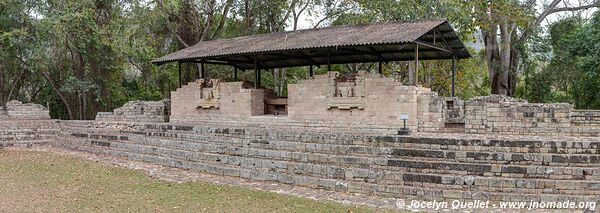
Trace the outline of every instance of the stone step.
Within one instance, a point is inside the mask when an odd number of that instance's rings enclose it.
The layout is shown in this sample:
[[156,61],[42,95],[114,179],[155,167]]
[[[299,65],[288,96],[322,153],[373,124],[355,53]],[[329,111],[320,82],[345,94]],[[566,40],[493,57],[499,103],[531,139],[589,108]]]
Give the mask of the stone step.
[[30,147],[41,146],[45,146],[53,144],[53,140],[43,139],[39,139],[41,140],[28,140],[8,141],[0,141],[0,148],[7,147]]
[[[244,138],[262,137],[265,141],[286,141],[309,142],[328,144],[358,145],[382,147],[428,149],[436,151],[461,151],[480,152],[485,154],[479,155],[479,158],[486,158],[494,156],[485,155],[486,152],[515,153],[521,153],[525,154],[536,153],[571,154],[600,154],[600,141],[575,141],[571,142],[561,141],[532,141],[484,140],[465,140],[434,138],[418,138],[391,136],[367,136],[345,135],[317,134],[279,134],[276,132],[269,134],[254,134],[249,132],[244,129],[226,129],[206,131],[203,129],[196,129],[192,128],[188,130],[165,130],[174,135],[199,134]],[[168,134],[164,132],[152,131],[151,129],[144,132],[160,134]],[[242,132],[241,134],[233,132]]]
[[280,128],[181,124],[164,123],[158,124],[145,123],[66,121],[58,145],[63,147],[157,163],[170,166],[195,169],[222,175],[240,176],[262,180],[269,180],[298,185],[306,184],[330,190],[341,190],[390,196],[402,194],[423,196],[429,199],[469,199],[516,200],[522,201],[537,200],[549,201],[571,199],[597,199],[600,195],[600,167],[591,160],[598,152],[600,138],[585,138],[513,137],[458,134],[416,134],[409,136],[386,135],[378,133],[343,131],[333,131],[316,128]]
[[280,160],[292,162],[311,163],[345,166],[357,166],[362,168],[377,169],[383,171],[393,170],[412,171],[416,170],[439,174],[475,174],[488,177],[505,176],[516,178],[545,178],[554,180],[569,179],[579,179],[598,180],[600,175],[600,169],[592,168],[541,166],[521,166],[446,162],[434,161],[434,162],[415,159],[401,159],[344,155],[322,154],[303,151],[295,152],[246,147],[244,142],[233,144],[216,144],[200,141],[193,142],[174,139],[147,138],[143,137],[131,136],[126,140],[121,136],[84,135],[75,137],[83,139],[96,138],[92,141],[99,141],[113,147],[122,147],[134,149],[130,146],[146,147],[146,149],[170,149],[189,152],[202,152],[214,154],[222,154],[271,160]]
[[166,136],[164,139],[171,139],[175,138],[191,142],[201,140],[231,146],[239,146],[245,144],[256,148],[306,152],[328,154],[335,154],[359,156],[373,157],[402,158],[418,159],[430,161],[459,162],[470,163],[524,165],[556,165],[588,167],[597,163],[600,158],[593,155],[585,154],[552,154],[528,153],[524,154],[505,152],[488,152],[441,150],[410,148],[377,147],[373,146],[349,145],[323,144],[281,141],[275,141],[244,139],[235,139],[228,137],[208,136],[189,134],[177,134],[170,137]]
[[498,152],[453,151],[449,150],[434,150],[411,148],[377,147],[371,146],[349,145],[324,144],[278,141],[255,140],[242,138],[235,138],[220,136],[208,136],[197,134],[166,134],[158,132],[150,132],[145,135],[151,135],[154,137],[165,137],[164,139],[172,139],[176,138],[193,142],[199,140],[209,141],[212,143],[219,143],[223,145],[241,146],[237,143],[247,143],[253,147],[257,148],[329,154],[335,154],[374,157],[398,158],[407,157],[414,159],[430,161],[459,162],[485,164],[524,165],[522,166],[539,165],[564,166],[572,166],[587,167],[595,165],[598,161],[598,157],[594,155],[582,154],[544,154],[532,153],[522,154],[518,153]]
[[[524,180],[520,181],[516,179],[506,178],[488,178],[474,177],[472,185],[457,184],[457,179],[464,180],[469,177],[463,176],[447,176],[425,175],[417,173],[397,172],[391,172],[397,174],[393,175],[383,175],[383,177],[389,177],[398,178],[401,173],[402,182],[387,182],[375,183],[376,186],[380,186],[384,188],[390,187],[396,183],[405,183],[418,186],[419,188],[446,189],[446,191],[451,191],[456,192],[456,188],[462,187],[463,192],[476,190],[479,193],[495,193],[493,192],[480,192],[486,188],[490,188],[499,191],[502,196],[518,191],[522,194],[527,193],[538,194],[546,188],[541,188],[540,183]],[[225,156],[212,154],[212,157],[204,158],[196,163],[202,163],[211,162],[217,168],[226,168],[233,164],[247,167],[254,170],[261,169],[261,171],[267,170],[272,172],[276,175],[304,176],[308,177],[329,179],[335,181],[353,182],[356,180],[345,180],[348,172],[344,172],[334,169],[317,170],[313,169],[309,169],[310,174],[295,171],[290,174],[285,174],[289,166],[283,166],[282,162],[275,161],[271,162],[249,158],[234,160],[238,156]],[[167,149],[159,149],[159,148],[147,150],[142,149],[111,147],[84,145],[75,145],[75,147],[86,147],[90,149],[105,149],[107,153],[116,152],[130,153],[126,155],[151,156],[156,156],[172,160],[179,163],[170,166],[182,167],[183,163],[191,160],[190,158],[178,157],[182,154],[173,154]],[[593,189],[597,185],[589,186],[598,182],[570,181],[550,181],[542,180],[541,185],[545,187],[548,181],[548,187],[552,186],[564,193],[566,192],[574,194],[579,193],[596,194],[599,190],[587,191],[577,190],[577,188],[588,187],[585,189]],[[332,175],[323,177],[314,175],[324,171],[334,171],[341,176]],[[442,196],[446,195],[446,198],[453,198],[457,193],[442,193]],[[303,168],[310,166],[320,166],[316,164],[303,164]],[[546,190],[545,194],[550,194],[553,192]],[[82,143],[79,139],[74,143]],[[516,188],[518,186],[523,187],[523,189]],[[131,153],[131,151],[137,151],[137,153]],[[367,172],[366,179],[370,175]],[[189,152],[192,156],[195,153]],[[480,184],[485,182],[487,185]],[[341,177],[342,173],[345,177]]]

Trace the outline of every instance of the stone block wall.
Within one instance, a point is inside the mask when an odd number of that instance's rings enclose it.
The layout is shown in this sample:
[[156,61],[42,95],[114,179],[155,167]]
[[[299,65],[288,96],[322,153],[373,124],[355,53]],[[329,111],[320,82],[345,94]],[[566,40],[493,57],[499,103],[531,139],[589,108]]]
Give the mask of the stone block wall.
[[571,122],[569,117],[571,108],[569,104],[565,103],[542,104],[538,103],[528,103],[527,101],[498,95],[492,95],[490,96],[476,97],[467,101],[465,105],[465,131],[468,133],[478,133],[482,134],[489,133],[528,134],[558,135],[571,133],[570,124]]
[[146,122],[169,122],[170,102],[167,98],[166,100],[159,101],[131,101],[127,103],[122,107],[115,109],[114,112],[98,112],[96,116],[95,120],[102,121],[123,121]]
[[573,110],[570,115],[571,115],[571,125],[573,126],[586,127],[599,127],[600,129],[600,110]]
[[8,102],[5,106],[5,110],[2,114],[6,115],[3,117],[8,117],[9,119],[32,120],[50,120],[49,110],[42,106],[42,105],[30,103],[24,104],[21,101],[13,100]]
[[437,95],[428,89],[412,86],[405,86],[391,78],[386,78],[378,74],[361,71],[355,76],[349,76],[341,75],[337,72],[329,72],[323,75],[317,75],[310,79],[304,80],[297,84],[288,84],[288,118],[297,121],[311,121],[324,122],[336,126],[352,128],[358,126],[397,128],[402,127],[403,122],[401,118],[403,114],[408,115],[407,126],[414,130],[434,130],[440,126],[439,119],[442,118],[440,101],[436,99]]
[[433,92],[427,92],[424,88],[423,91],[417,98],[417,104],[418,110],[417,114],[418,120],[418,132],[434,132],[444,127],[445,119],[445,115],[443,106],[445,105],[444,101],[444,97],[437,96],[437,93]]
[[7,147],[26,147],[50,145],[58,140],[56,137],[61,130],[61,126],[57,120],[40,120],[22,119],[24,120],[16,119],[10,119],[8,120],[0,120],[0,148]]
[[48,109],[40,105],[30,103],[24,104],[19,101],[14,100],[7,103],[0,111],[0,148],[5,147],[10,147],[14,146],[21,147],[27,147],[45,145],[50,145],[50,143],[56,140],[56,136],[60,130],[60,126],[57,121],[51,120],[50,118]]
[[246,119],[251,116],[264,114],[264,105],[265,93],[263,89],[252,89],[243,87],[243,82],[220,82],[216,78],[206,83],[202,78],[183,86],[171,93],[171,120],[181,122],[210,119],[210,118],[221,119],[219,118],[232,119]]
[[445,123],[454,124],[460,124],[465,123],[464,101],[457,97],[444,97],[444,105]]
[[543,138],[537,137],[521,138],[492,137],[461,134],[453,136],[439,135],[402,136],[313,131],[304,129],[290,130],[243,127],[216,127],[211,125],[122,123],[106,123],[95,121],[63,121],[61,140],[54,145],[65,148],[156,163],[167,166],[198,170],[219,175],[223,175],[345,192],[397,197],[412,195],[424,200],[457,199],[469,200],[473,199],[497,201],[595,201],[600,195],[600,150],[600,140],[596,138]]

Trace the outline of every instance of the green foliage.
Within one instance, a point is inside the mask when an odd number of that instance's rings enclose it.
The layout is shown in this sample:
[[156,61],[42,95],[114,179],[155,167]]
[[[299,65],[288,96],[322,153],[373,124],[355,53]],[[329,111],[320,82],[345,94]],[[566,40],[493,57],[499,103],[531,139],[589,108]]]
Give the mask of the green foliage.
[[[167,0],[82,0],[78,1],[32,0],[2,0],[0,6],[0,105],[12,99],[49,105],[53,118],[72,119],[93,119],[97,111],[109,111],[131,100],[156,100],[167,98],[178,85],[177,64],[153,65],[149,61],[201,41],[286,30],[294,25],[293,15],[306,5],[303,16],[323,18],[312,23],[317,26],[364,23],[426,18],[448,18],[464,43],[472,41],[474,32],[489,22],[507,21],[515,24],[519,29],[528,27],[537,12],[532,8],[524,7],[523,2],[512,0],[490,1],[426,0],[417,2],[388,0],[375,1],[359,0],[255,0],[251,1],[229,0],[219,1]],[[600,108],[599,39],[600,14],[591,19],[569,18],[560,21],[550,27],[546,36],[536,31],[528,43],[516,45],[523,60],[518,78],[524,83],[518,84],[517,95],[538,102],[560,101],[573,103],[580,108]],[[487,69],[485,54],[472,51],[473,58],[460,61],[457,65],[456,94],[463,98],[490,94],[490,81]],[[450,95],[451,62],[447,61],[422,61],[418,78],[423,86],[430,87],[441,95]],[[267,88],[284,87],[282,96],[287,96],[287,85],[308,77],[308,67],[285,68],[285,81],[274,79],[273,70],[263,71],[262,81]],[[383,65],[383,73],[407,83],[408,62],[390,62]],[[233,69],[227,66],[206,65],[207,76],[233,81]],[[332,65],[332,69],[342,72],[377,71],[377,63]],[[183,82],[188,82],[197,79],[198,66],[186,62],[183,66]],[[238,71],[239,80],[254,82],[254,70]],[[314,68],[315,74],[324,74],[327,70],[326,65]],[[488,10],[496,14],[491,21],[487,15]]]
[[575,108],[600,108],[600,49],[597,45],[600,41],[600,13],[596,12],[592,20],[584,20],[579,17],[571,17],[563,19],[551,25],[548,30],[549,38],[535,38],[532,46],[537,48],[531,48],[528,55],[524,59],[526,64],[524,78],[526,84],[522,86],[519,96],[526,98],[533,102],[566,102],[575,104]]

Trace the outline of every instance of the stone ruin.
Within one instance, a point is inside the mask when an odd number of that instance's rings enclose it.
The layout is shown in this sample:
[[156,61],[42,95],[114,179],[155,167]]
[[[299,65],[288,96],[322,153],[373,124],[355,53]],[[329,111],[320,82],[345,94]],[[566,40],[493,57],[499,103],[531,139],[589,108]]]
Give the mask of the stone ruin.
[[48,109],[41,105],[32,103],[23,104],[22,102],[15,100],[10,101],[4,106],[0,108],[0,148],[9,146],[26,147],[48,145],[55,140],[55,137],[59,130],[59,125],[56,120],[51,120]]
[[584,127],[600,127],[600,110],[572,110],[570,115],[571,119],[571,123],[573,126]]
[[[222,175],[344,192],[353,192],[395,197],[409,195],[425,200],[444,200],[448,199],[504,201],[596,201],[600,192],[600,137],[600,112],[591,110],[573,110],[569,104],[540,104],[498,95],[473,98],[464,102],[457,98],[441,97],[425,88],[406,85],[378,74],[361,72],[353,75],[331,72],[289,85],[289,98],[278,103],[287,105],[288,115],[268,115],[269,91],[247,87],[243,82],[198,81],[190,83],[172,93],[172,101],[145,102],[141,101],[130,102],[110,113],[99,113],[95,121],[78,121],[26,120],[19,119],[0,120],[0,147],[46,145],[155,163],[162,165],[195,170]],[[413,134],[400,136],[380,129],[396,130],[403,125],[401,119],[405,114],[409,117],[407,123],[413,130]],[[14,101],[4,114],[34,117],[30,114],[17,112],[27,107]],[[464,124],[463,133],[447,133],[444,124]],[[172,106],[172,116],[168,119],[169,106]],[[595,136],[591,137],[567,137],[563,136]],[[40,112],[40,106],[31,108]]]
[[121,121],[144,122],[169,122],[170,103],[171,102],[167,99],[159,101],[131,101],[127,103],[122,107],[115,109],[114,112],[98,112],[96,116],[95,120],[100,121]]
[[445,122],[446,124],[457,125],[464,125],[465,121],[465,117],[464,106],[465,105],[464,101],[457,97],[444,97],[444,101],[443,106],[445,117]]
[[43,106],[38,104],[30,103],[24,104],[21,102],[16,100],[12,100],[7,103],[0,112],[0,118],[7,119],[11,119],[34,120],[50,120],[49,110]]
[[567,103],[529,103],[525,100],[498,95],[492,95],[472,98],[465,103],[465,132],[482,134],[493,133],[497,133],[521,135],[547,135],[596,136],[600,136],[600,127],[599,123],[595,123],[593,119],[595,111],[573,110],[571,105]]
[[219,101],[220,97],[219,92],[219,84],[220,80],[218,79],[212,79],[208,81],[203,80],[205,79],[201,79],[200,78],[199,83],[201,85],[200,90],[200,97],[197,98],[198,104],[197,108],[207,109],[214,108],[219,108]]
[[426,88],[410,86],[405,85],[393,78],[387,78],[377,73],[372,73],[360,71],[356,74],[341,74],[337,72],[329,72],[323,75],[316,75],[310,79],[303,80],[297,84],[288,84],[288,116],[290,120],[312,123],[317,122],[323,123],[327,126],[334,126],[340,128],[392,129],[396,131],[404,125],[403,115],[407,117],[406,124],[410,129],[424,131],[434,131],[443,127],[443,115],[442,111],[441,98],[435,93]]

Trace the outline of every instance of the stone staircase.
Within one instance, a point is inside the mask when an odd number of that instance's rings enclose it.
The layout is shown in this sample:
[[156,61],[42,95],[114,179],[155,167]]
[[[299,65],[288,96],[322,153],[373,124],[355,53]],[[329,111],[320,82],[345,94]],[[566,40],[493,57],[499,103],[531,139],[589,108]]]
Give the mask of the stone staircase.
[[5,147],[27,147],[49,145],[55,141],[56,141],[56,136],[60,129],[56,121],[48,120],[6,120],[0,119],[0,148]]
[[561,139],[485,137],[453,133],[452,137],[430,135],[396,136],[346,132],[335,132],[308,128],[292,130],[272,128],[204,125],[124,123],[107,123],[84,121],[61,121],[63,125],[62,140],[54,142],[57,146],[94,153],[111,155],[176,167],[193,169],[216,174],[283,183],[346,192],[356,192],[395,197],[403,195],[417,196],[426,199],[477,199],[502,201],[594,201],[600,194],[600,138]]

